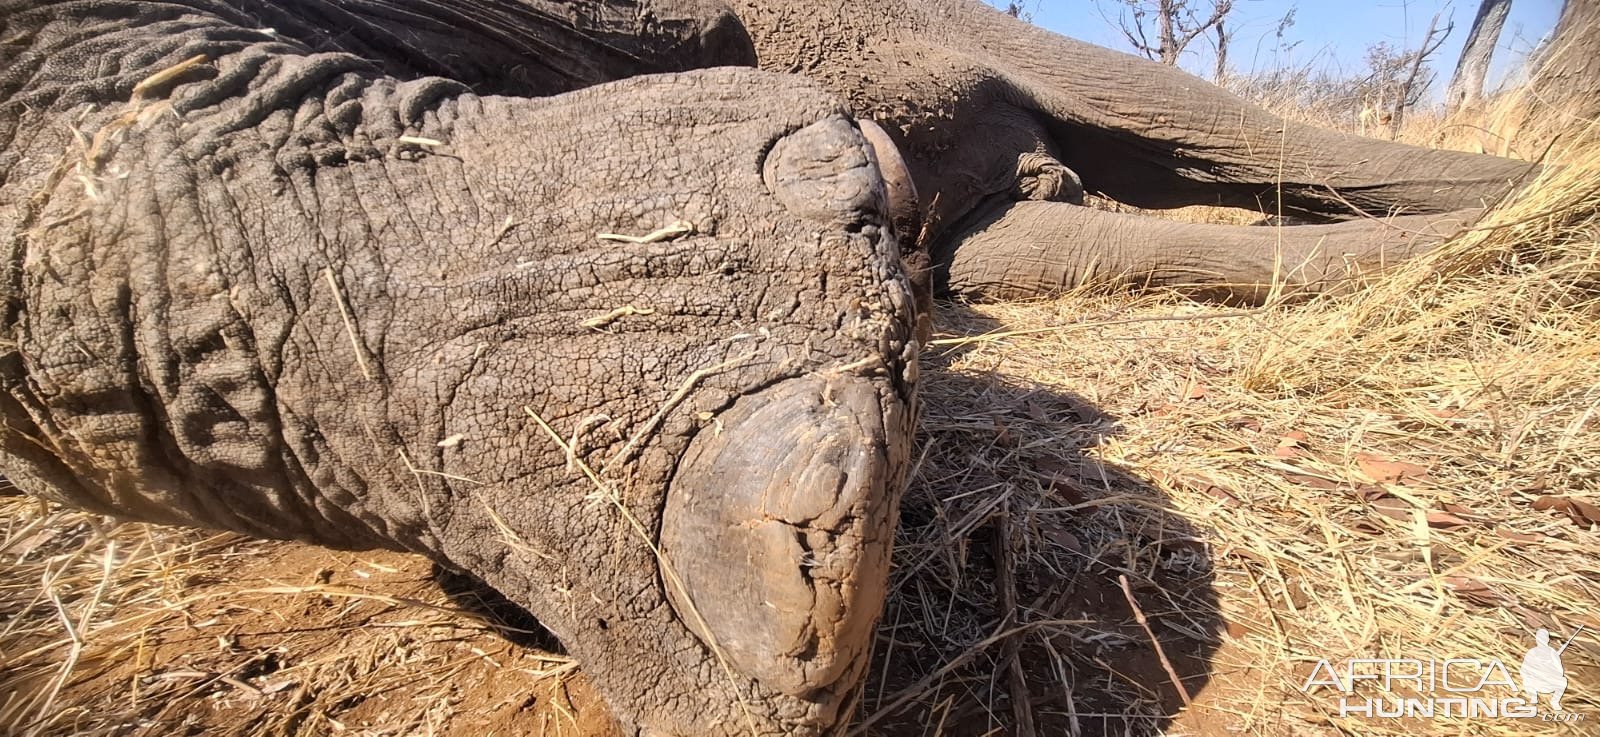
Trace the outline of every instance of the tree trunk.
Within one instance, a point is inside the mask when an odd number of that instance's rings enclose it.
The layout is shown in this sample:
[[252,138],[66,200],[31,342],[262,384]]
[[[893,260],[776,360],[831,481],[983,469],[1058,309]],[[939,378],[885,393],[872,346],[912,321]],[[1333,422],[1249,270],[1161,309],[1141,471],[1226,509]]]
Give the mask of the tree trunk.
[[1445,102],[1448,112],[1453,113],[1465,107],[1473,106],[1481,100],[1485,78],[1497,43],[1512,4],[1512,0],[1482,0],[1469,31],[1452,80],[1447,90]]
[[1219,86],[1226,87],[1228,72],[1227,66],[1230,35],[1226,28],[1224,20],[1218,20],[1214,28],[1214,32],[1216,36],[1216,53],[1213,78],[1213,82]]
[[1559,116],[1559,123],[1578,122],[1594,119],[1600,112],[1600,3],[1595,0],[1567,0],[1552,35],[1539,52],[1534,75],[1529,87],[1532,100],[1530,113],[1537,119],[1543,114]]
[[1159,53],[1161,63],[1176,67],[1181,50],[1178,44],[1174,27],[1174,17],[1177,11],[1173,6],[1172,0],[1160,0],[1158,7],[1158,15],[1160,46]]
[[1408,75],[1403,81],[1396,99],[1390,121],[1390,140],[1398,137],[1407,108],[1419,99],[1423,90],[1419,90],[1416,98],[1413,98],[1413,91],[1428,57],[1436,50],[1451,30],[1451,26],[1447,26],[1437,42],[1433,41],[1440,16],[1437,12],[1433,17],[1413,60]]

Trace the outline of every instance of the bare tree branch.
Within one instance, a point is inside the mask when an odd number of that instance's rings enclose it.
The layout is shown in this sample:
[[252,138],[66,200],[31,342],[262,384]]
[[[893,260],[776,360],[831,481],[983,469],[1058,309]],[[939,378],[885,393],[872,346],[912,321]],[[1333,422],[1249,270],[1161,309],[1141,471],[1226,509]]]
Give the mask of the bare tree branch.
[[[1208,14],[1203,19],[1191,5],[1191,0],[1118,0],[1123,8],[1114,24],[1135,50],[1149,58],[1175,67],[1184,52],[1196,38],[1214,30],[1220,40],[1219,46],[1225,55],[1227,29],[1224,24],[1227,16],[1233,11],[1235,0],[1211,0]],[[1100,14],[1110,22],[1103,8]]]
[[[1179,49],[1185,48],[1198,36],[1210,29],[1221,25],[1233,8],[1232,0],[1217,0],[1210,17],[1203,22],[1197,23],[1189,27],[1184,33],[1177,45]],[[1192,22],[1194,17],[1192,13],[1190,17]]]
[[[1442,29],[1438,29],[1440,14],[1436,13],[1433,17],[1419,49],[1415,54],[1410,71],[1401,86],[1391,114],[1390,125],[1391,139],[1400,129],[1405,109],[1415,102],[1412,98],[1412,91],[1428,57],[1438,50],[1454,28],[1453,19]],[[1420,98],[1421,89],[1417,90]]]

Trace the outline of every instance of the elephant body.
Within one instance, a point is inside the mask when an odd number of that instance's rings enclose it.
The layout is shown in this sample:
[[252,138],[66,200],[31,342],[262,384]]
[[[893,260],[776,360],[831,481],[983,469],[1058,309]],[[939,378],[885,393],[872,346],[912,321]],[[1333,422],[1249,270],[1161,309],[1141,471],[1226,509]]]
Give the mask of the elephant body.
[[[481,577],[532,611],[598,674],[596,680],[625,721],[659,734],[806,732],[842,718],[882,596],[895,501],[907,465],[914,373],[913,306],[870,152],[840,103],[805,80],[740,68],[624,80],[548,98],[477,95],[460,82],[416,73],[361,42],[362,55],[330,49],[317,33],[224,7],[71,2],[8,13],[7,36],[21,32],[33,46],[8,62],[5,319],[3,473],[31,493],[123,517],[210,527],[352,548],[384,546],[420,552]],[[800,543],[835,554],[808,580],[795,559],[745,586],[795,603],[788,623],[804,631],[779,654],[739,641],[753,620],[719,581],[691,579],[679,614],[657,569],[670,485],[689,451],[704,459],[700,485],[671,498],[719,493],[719,511],[784,522],[752,533],[678,545],[684,560],[758,558]],[[721,446],[760,432],[731,418],[747,408],[768,422],[859,425],[833,434],[855,442],[808,466],[808,446],[733,447],[741,462],[791,468],[794,494],[828,482],[792,513],[740,495],[742,480],[719,477]],[[766,679],[803,697],[725,675],[718,658],[746,662],[760,651]],[[599,238],[602,234],[646,235],[679,220],[692,232],[638,244]],[[112,75],[80,76],[93,58],[128,58]],[[822,479],[853,459],[859,479]],[[597,482],[574,466],[606,472]]]
[[[1070,287],[1104,261],[1093,249],[1144,232],[1072,203],[1086,188],[1144,205],[1264,202],[1331,218],[1333,201],[1438,214],[1481,204],[1522,169],[1508,162],[1304,133],[1184,76],[1027,28],[973,2],[896,0],[840,14],[823,2],[351,1],[0,0],[0,239],[5,245],[0,471],[25,492],[126,518],[209,527],[348,548],[388,547],[418,552],[479,576],[536,615],[583,662],[624,726],[647,735],[830,734],[848,720],[882,603],[898,497],[911,460],[919,346],[927,336],[929,278],[948,291],[1004,294]],[[1168,232],[1172,244],[1109,260],[1124,275],[1206,281],[1237,231]],[[1306,235],[1407,249],[1360,222]],[[1260,281],[1272,239],[1255,239],[1228,283]],[[1244,110],[1237,137],[1201,129],[1220,118],[1207,104]],[[1271,181],[1261,153],[1294,161],[1295,182]],[[1353,150],[1385,161],[1383,172],[1342,167],[1336,157]],[[1451,186],[1393,174],[1423,167]],[[1307,244],[1307,261],[1336,261]]]

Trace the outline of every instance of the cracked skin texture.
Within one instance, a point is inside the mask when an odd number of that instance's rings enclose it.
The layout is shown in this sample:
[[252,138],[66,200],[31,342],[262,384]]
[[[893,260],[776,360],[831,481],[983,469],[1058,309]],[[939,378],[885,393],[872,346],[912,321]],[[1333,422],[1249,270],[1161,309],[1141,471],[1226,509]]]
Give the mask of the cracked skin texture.
[[[478,575],[537,616],[581,660],[625,727],[648,735],[824,734],[849,714],[882,598],[897,501],[908,463],[916,378],[913,298],[887,218],[884,186],[871,151],[839,101],[803,79],[734,68],[633,78],[550,98],[483,95],[391,60],[378,63],[334,49],[282,17],[274,27],[220,4],[164,5],[104,2],[7,8],[0,109],[0,240],[5,246],[0,468],[22,490],[127,518],[206,526],[353,548],[381,546],[421,552]],[[679,219],[696,226],[687,237],[639,244],[599,241],[597,232],[644,234]],[[581,66],[540,75],[550,93],[595,82]],[[685,534],[705,527],[707,499],[726,516],[710,537]],[[625,306],[639,308],[598,330],[582,323]],[[531,81],[481,80],[480,88],[528,92]],[[702,574],[719,567],[745,576],[737,589]],[[782,607],[751,616],[755,588]],[[172,68],[154,89],[138,84]]]

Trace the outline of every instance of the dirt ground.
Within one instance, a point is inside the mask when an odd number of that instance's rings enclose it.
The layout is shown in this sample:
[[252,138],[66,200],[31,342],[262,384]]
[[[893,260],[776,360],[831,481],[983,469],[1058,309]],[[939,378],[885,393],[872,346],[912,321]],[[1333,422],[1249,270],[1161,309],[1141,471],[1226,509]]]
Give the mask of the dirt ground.
[[[190,537],[196,553],[230,561],[223,571],[188,573],[178,582],[184,599],[138,623],[123,647],[78,662],[59,700],[71,706],[57,713],[50,733],[75,734],[76,724],[113,711],[120,717],[112,732],[133,735],[257,735],[276,734],[612,736],[620,734],[575,664],[544,649],[554,644],[525,629],[533,623],[478,597],[494,597],[417,556],[385,551],[350,553],[304,545],[157,531]],[[1123,682],[1109,687],[1083,683],[1074,693],[1039,694],[1034,702],[1043,734],[1067,734],[1051,726],[1069,718],[1072,699],[1084,734],[1123,734],[1129,697],[1165,703],[1164,673],[1150,648],[1133,647],[1112,669]],[[929,720],[943,721],[945,734],[999,734],[980,702],[964,692],[1005,686],[952,677],[935,709],[913,708],[884,720],[874,734],[926,734]],[[1075,616],[1119,626],[1094,634],[1134,641],[1141,637],[1119,589],[1088,592],[1064,587]],[[1192,682],[1205,683],[1207,666],[1197,655],[1208,647],[1172,641],[1167,652]],[[899,665],[887,664],[874,675],[896,693],[925,668],[904,662],[920,654],[901,650]],[[1225,726],[1196,708],[1178,720],[1194,734],[1225,734]],[[1246,668],[1223,689],[1213,676],[1199,703],[1213,701],[1230,688],[1255,689]],[[30,678],[13,681],[13,687],[47,689],[55,671],[42,668]],[[1049,667],[1046,652],[1024,654],[1031,667]],[[869,705],[891,696],[881,688],[870,689]],[[1035,679],[1048,684],[1053,674],[1044,673]]]
[[[126,524],[114,533],[126,556],[157,552],[169,570],[151,575],[142,584],[158,590],[135,617],[125,609],[93,632],[93,643],[74,662],[43,731],[59,735],[90,731],[136,735],[360,734],[365,735],[619,735],[580,671],[534,621],[475,582],[447,573],[422,557],[387,551],[344,552],[306,545]],[[1037,608],[1058,611],[1053,627],[1073,630],[1102,654],[1088,656],[1112,681],[1074,683],[1071,690],[1036,689],[1033,706],[1041,734],[1149,732],[1178,706],[1175,692],[1114,579],[1090,575],[1050,581],[1046,571],[1030,571],[1016,586]],[[872,734],[1001,734],[988,692],[1007,690],[1010,676],[993,652],[972,651],[971,666],[949,674],[908,708],[885,710]],[[926,675],[967,654],[937,647],[924,636],[898,637],[899,624],[885,621],[866,711],[875,714],[900,693],[927,691]],[[1204,704],[1232,688],[1257,689],[1259,678],[1243,668],[1223,687],[1213,673],[1225,635],[1164,629],[1165,652]],[[1156,575],[1145,595],[1159,617],[1187,592],[1209,592],[1208,571],[1184,566]],[[75,527],[46,527],[11,548],[11,553],[72,555],[91,533],[87,521]],[[1063,661],[1073,670],[1083,666],[1039,639],[1017,654],[1032,684],[1057,683]],[[64,662],[37,661],[39,666],[6,674],[11,696],[49,691]],[[1152,529],[1136,544],[1174,547],[1166,556],[1195,556],[1204,546],[1186,534],[1168,542]],[[45,636],[7,640],[6,661],[53,642]],[[1202,595],[1187,597],[1203,616],[1192,625],[1214,628],[1216,602]],[[1212,734],[1204,709],[1192,709],[1178,720],[1198,734]],[[51,601],[34,601],[33,611],[3,611],[12,626],[31,615],[54,615]],[[982,639],[985,623],[953,611],[951,623]],[[998,553],[991,538],[957,554],[990,559]],[[60,594],[67,601],[94,594],[63,585]],[[1074,533],[1063,529],[1049,534],[1077,549]],[[1062,501],[1083,501],[1068,490]],[[1070,640],[1055,647],[1080,648]]]

